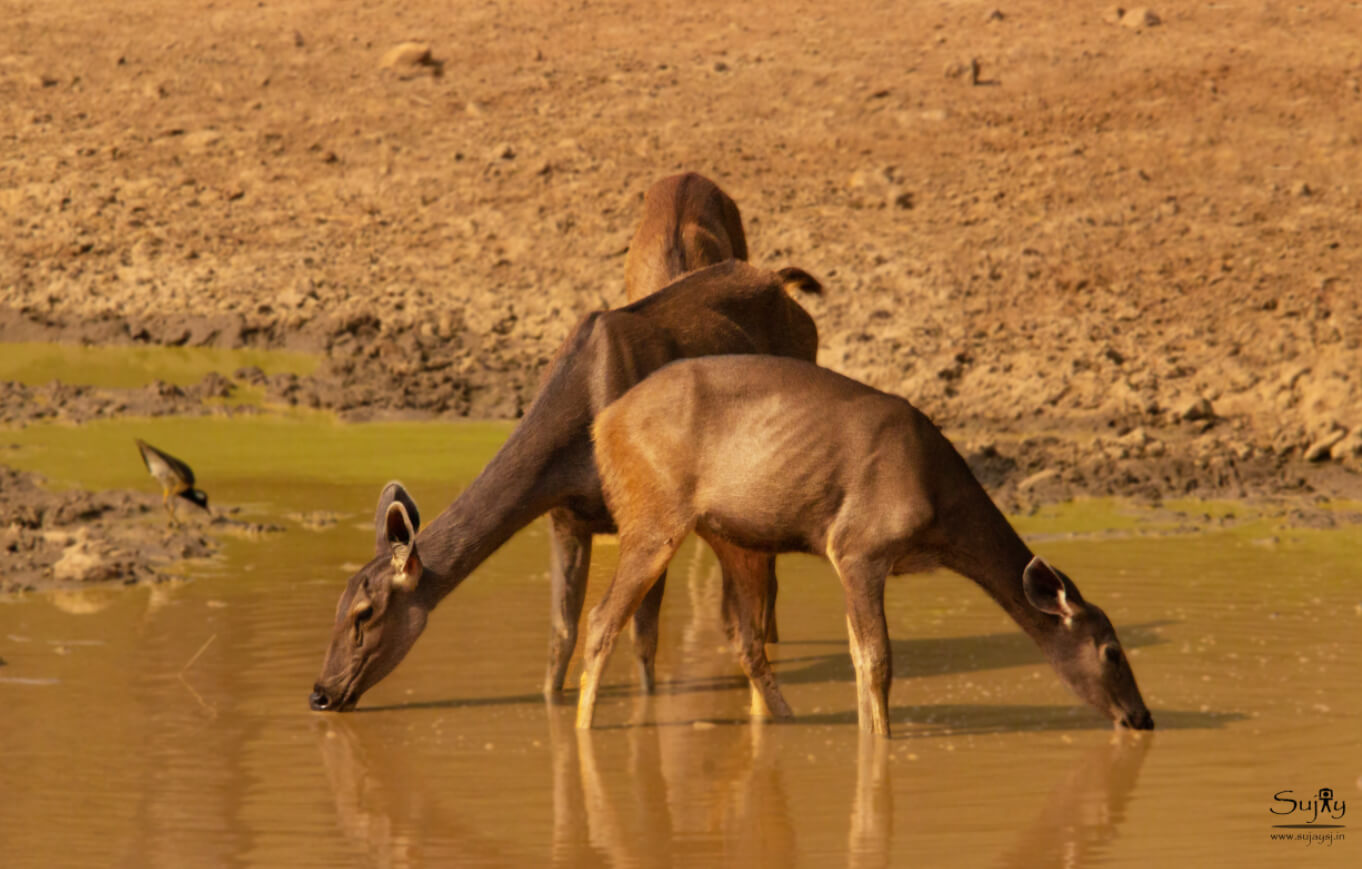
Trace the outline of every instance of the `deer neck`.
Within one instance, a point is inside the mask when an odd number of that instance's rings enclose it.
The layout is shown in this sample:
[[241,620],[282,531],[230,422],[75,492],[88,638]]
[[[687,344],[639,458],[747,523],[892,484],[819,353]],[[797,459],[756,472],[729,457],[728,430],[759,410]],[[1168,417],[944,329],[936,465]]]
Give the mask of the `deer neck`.
[[1037,610],[1027,599],[1023,584],[1023,574],[1034,555],[976,480],[977,497],[971,497],[955,511],[958,516],[946,526],[953,529],[943,562],[945,566],[971,579],[988,593],[1028,635],[1045,649],[1056,619]]
[[595,474],[586,419],[576,420],[577,412],[559,416],[536,406],[529,412],[499,452],[470,485],[418,535],[416,543],[424,571],[422,586],[428,607],[433,607],[518,531],[545,512],[584,494]]

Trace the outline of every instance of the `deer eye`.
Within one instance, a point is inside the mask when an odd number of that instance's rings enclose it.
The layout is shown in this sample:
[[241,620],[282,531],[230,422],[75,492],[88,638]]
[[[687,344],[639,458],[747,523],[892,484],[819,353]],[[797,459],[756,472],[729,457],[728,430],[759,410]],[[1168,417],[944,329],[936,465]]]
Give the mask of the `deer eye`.
[[1120,662],[1122,655],[1120,648],[1114,644],[1109,644],[1103,647],[1103,655],[1106,661],[1111,664],[1116,664]]
[[363,627],[373,615],[373,609],[371,605],[366,605],[356,611],[354,618],[354,624],[355,644],[357,647],[363,644]]

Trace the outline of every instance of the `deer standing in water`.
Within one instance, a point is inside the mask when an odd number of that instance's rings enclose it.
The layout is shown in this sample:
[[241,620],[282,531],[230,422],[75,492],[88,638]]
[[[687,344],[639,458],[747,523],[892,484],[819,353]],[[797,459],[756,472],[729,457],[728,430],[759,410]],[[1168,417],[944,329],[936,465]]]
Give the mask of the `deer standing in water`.
[[[649,294],[619,309],[588,314],[574,329],[548,369],[535,400],[499,452],[462,494],[423,530],[414,501],[399,484],[388,484],[379,498],[374,558],[350,579],[338,603],[329,650],[308,702],[314,710],[346,710],[403,659],[424,629],[428,613],[511,536],[541,514],[549,513],[551,548],[551,629],[544,692],[560,693],[576,640],[588,573],[592,535],[616,530],[603,498],[591,448],[590,424],[604,407],[655,370],[676,359],[710,354],[771,354],[814,360],[819,339],[813,319],[789,295],[790,289],[819,293],[820,284],[800,269],[765,272],[733,259],[706,266],[660,288],[652,286],[669,278],[669,269],[705,265],[713,255],[747,252],[736,207],[713,183],[693,174],[662,181],[648,195],[644,220],[631,248],[631,294]],[[633,628],[644,690],[652,690],[661,583],[636,609]],[[720,559],[727,582],[771,586],[773,555],[732,550]],[[699,249],[676,252],[701,239]]]
[[[679,361],[655,373],[597,416],[594,431],[596,459],[606,498],[619,530],[620,560],[611,585],[589,616],[577,717],[578,728],[590,728],[602,669],[622,625],[647,594],[688,532],[694,531],[720,554],[734,547],[770,553],[800,551],[827,556],[843,584],[861,730],[888,736],[891,659],[883,601],[886,578],[942,565],[975,581],[1035,640],[1066,684],[1119,726],[1146,730],[1154,725],[1112,624],[1098,607],[1085,601],[1070,579],[1030,552],[942,433],[910,403],[799,359],[712,357]],[[791,715],[768,663],[760,625],[765,585],[745,575],[736,588],[740,662],[752,685],[753,714]]]

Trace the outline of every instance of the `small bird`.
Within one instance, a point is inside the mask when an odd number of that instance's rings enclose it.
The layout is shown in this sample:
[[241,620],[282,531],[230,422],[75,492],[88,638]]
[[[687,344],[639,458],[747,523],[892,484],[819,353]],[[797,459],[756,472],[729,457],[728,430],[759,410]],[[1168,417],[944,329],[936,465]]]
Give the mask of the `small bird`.
[[163,503],[173,524],[178,525],[173,504],[168,500],[171,495],[179,496],[207,510],[208,506],[208,498],[205,492],[194,487],[195,477],[191,468],[184,462],[148,444],[140,439],[135,440],[143,461],[149,473],[161,484],[163,491]]

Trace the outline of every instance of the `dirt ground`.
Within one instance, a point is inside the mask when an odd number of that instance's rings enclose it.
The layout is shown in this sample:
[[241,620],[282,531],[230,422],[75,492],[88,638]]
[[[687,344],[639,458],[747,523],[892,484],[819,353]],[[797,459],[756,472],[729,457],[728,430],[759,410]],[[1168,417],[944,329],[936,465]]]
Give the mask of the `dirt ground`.
[[[801,298],[820,325],[822,363],[909,398],[945,428],[1008,507],[1080,494],[1358,496],[1362,456],[1362,175],[1362,51],[1356,10],[1338,3],[1225,2],[1130,9],[1038,2],[843,3],[377,2],[100,0],[74,5],[0,0],[0,339],[280,347],[324,354],[318,374],[266,383],[271,400],[333,409],[354,420],[392,414],[513,418],[529,403],[541,369],[581,314],[623,301],[623,257],[648,185],[686,168],[712,177],[740,203],[755,263],[803,266],[826,284],[824,299]],[[0,386],[0,416],[14,423],[31,417],[33,389]],[[146,412],[136,400],[83,393],[107,413]]]

